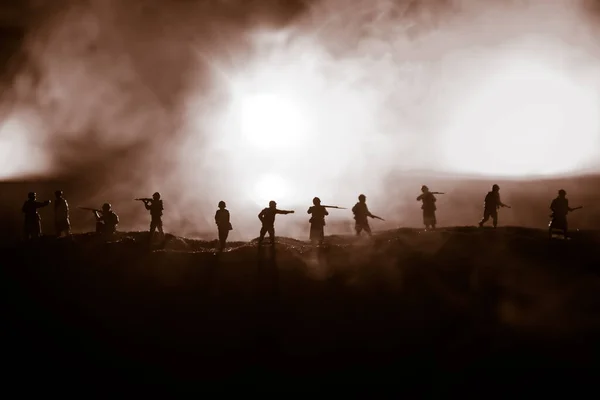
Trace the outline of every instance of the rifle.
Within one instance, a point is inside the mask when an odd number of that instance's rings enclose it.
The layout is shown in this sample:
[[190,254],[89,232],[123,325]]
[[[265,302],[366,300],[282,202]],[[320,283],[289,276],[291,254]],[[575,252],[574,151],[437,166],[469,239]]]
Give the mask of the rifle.
[[151,201],[154,199],[148,198],[136,198],[133,200],[138,201],[142,201],[144,202]]
[[429,192],[432,194],[437,195],[442,195],[446,193],[442,192]]
[[[582,207],[584,206],[580,206],[578,207],[572,208],[572,209],[567,212],[570,212],[584,208]],[[554,218],[555,216],[554,212],[548,216],[551,218]]]
[[372,218],[377,219],[384,221],[385,221],[384,219],[378,216],[374,215],[372,215]]
[[344,209],[344,210],[348,208],[336,206],[325,205],[321,206],[325,208],[340,209]]
[[82,210],[89,211],[98,212],[102,213],[102,210],[93,208],[83,207],[76,207]]

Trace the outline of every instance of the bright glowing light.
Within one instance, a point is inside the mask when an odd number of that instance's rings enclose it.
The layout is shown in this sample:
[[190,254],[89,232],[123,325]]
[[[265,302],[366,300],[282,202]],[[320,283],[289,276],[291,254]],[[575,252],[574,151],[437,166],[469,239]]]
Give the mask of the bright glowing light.
[[285,98],[271,94],[258,94],[260,95],[245,96],[241,102],[241,132],[244,138],[257,147],[267,149],[290,147],[303,141],[309,133],[307,127],[306,120],[307,116],[302,114],[296,104]]
[[273,200],[277,202],[282,202],[289,201],[291,190],[289,183],[279,175],[271,174],[266,174],[255,185],[253,194],[254,200],[258,205],[266,207],[269,201]]
[[500,70],[475,96],[460,104],[458,113],[453,118],[454,122],[445,133],[443,148],[447,164],[451,169],[461,172],[510,176],[545,175],[575,171],[581,168],[594,157],[599,145],[600,123],[598,112],[600,108],[599,98],[593,88],[585,88],[559,70],[555,71],[541,65],[520,63]]
[[25,120],[32,124],[33,115],[26,115],[22,117],[10,117],[0,125],[0,179],[17,178],[22,178],[41,173],[46,172],[49,166],[49,162],[47,153],[43,151],[42,143],[35,143],[33,132],[24,122]]

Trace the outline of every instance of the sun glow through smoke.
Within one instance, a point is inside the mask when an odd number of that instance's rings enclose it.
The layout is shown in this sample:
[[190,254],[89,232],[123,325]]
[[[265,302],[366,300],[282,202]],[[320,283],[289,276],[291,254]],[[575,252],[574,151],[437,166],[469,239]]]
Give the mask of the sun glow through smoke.
[[552,175],[580,169],[590,163],[596,155],[600,144],[599,96],[594,88],[588,88],[578,81],[576,76],[569,76],[563,71],[537,63],[527,63],[515,57],[486,78],[475,94],[461,102],[443,140],[447,167],[457,172],[476,173],[486,175],[513,176]]

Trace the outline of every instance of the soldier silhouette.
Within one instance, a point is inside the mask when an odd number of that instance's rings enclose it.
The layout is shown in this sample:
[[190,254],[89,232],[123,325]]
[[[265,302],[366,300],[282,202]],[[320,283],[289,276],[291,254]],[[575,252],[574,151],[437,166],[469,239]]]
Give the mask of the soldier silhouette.
[[552,210],[551,219],[549,226],[549,237],[552,238],[552,232],[554,229],[562,231],[565,238],[567,238],[568,230],[567,214],[572,211],[582,208],[583,207],[578,207],[572,208],[569,206],[569,202],[566,196],[566,190],[560,189],[558,193],[558,197],[554,199],[551,203],[550,208]]
[[435,196],[429,189],[425,184],[421,187],[422,194],[417,197],[416,201],[422,201],[423,222],[427,230],[428,228],[436,229],[436,202],[437,200]]
[[230,212],[226,208],[226,204],[223,200],[218,203],[218,209],[215,215],[215,220],[218,230],[219,244],[220,246],[219,251],[223,251],[225,249],[226,243],[229,233],[229,231],[233,229],[232,225],[230,221]]
[[310,225],[310,235],[309,237],[312,243],[322,245],[324,241],[324,236],[325,216],[330,215],[325,207],[321,205],[321,201],[317,196],[313,200],[313,205],[308,209],[307,213],[312,215],[309,221]]
[[275,216],[278,214],[287,214],[294,213],[294,211],[282,210],[277,209],[277,205],[275,201],[269,201],[269,207],[264,209],[258,214],[258,218],[259,218],[262,224],[258,241],[258,246],[261,246],[265,236],[268,232],[270,239],[272,247],[275,245],[275,235],[274,228]]
[[492,219],[494,229],[497,227],[498,219],[498,209],[501,207],[511,208],[511,207],[501,202],[500,196],[499,192],[500,188],[497,184],[494,184],[491,191],[486,195],[484,202],[484,212],[482,220],[479,223],[479,228],[483,227],[483,224],[488,221],[491,216]]
[[71,229],[69,211],[69,207],[68,203],[64,197],[62,189],[55,192],[55,201],[54,205],[55,221],[55,231],[57,237],[61,237],[64,232],[68,237],[71,233]]
[[101,211],[93,210],[94,214],[96,218],[96,232],[102,234],[106,236],[111,236],[116,232],[116,228],[120,221],[118,215],[113,211],[111,205],[108,203],[104,203]]
[[41,224],[41,218],[37,210],[48,205],[52,202],[49,199],[43,202],[39,202],[36,200],[37,196],[35,192],[30,192],[28,195],[28,200],[23,203],[22,210],[24,214],[24,236],[26,240],[40,237],[42,233]]
[[377,216],[372,214],[369,210],[366,204],[366,197],[363,193],[358,196],[358,201],[352,209],[354,215],[356,235],[359,236],[363,230],[370,236],[372,236],[372,232],[368,222],[367,217],[384,220]]
[[154,192],[152,199],[141,199],[143,202],[146,209],[150,211],[151,218],[150,229],[150,239],[151,241],[157,228],[161,236],[164,236],[162,217],[164,209],[163,202],[161,199],[161,196],[159,192]]

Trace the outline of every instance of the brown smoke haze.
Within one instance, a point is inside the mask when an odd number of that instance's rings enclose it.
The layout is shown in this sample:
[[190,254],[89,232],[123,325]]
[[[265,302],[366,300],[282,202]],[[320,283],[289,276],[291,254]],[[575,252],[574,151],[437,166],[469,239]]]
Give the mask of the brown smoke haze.
[[[3,96],[0,136],[1,180],[57,180],[82,182],[70,194],[89,207],[110,201],[122,220],[122,229],[146,229],[148,217],[140,204],[131,200],[160,191],[165,201],[165,228],[170,232],[183,235],[210,233],[218,200],[225,200],[232,213],[233,240],[257,237],[258,213],[273,198],[282,209],[295,209],[297,214],[278,218],[278,235],[306,236],[306,209],[315,195],[325,203],[351,208],[360,192],[366,194],[372,211],[391,221],[387,226],[419,224],[419,206],[414,200],[422,183],[447,193],[444,206],[453,210],[452,224],[472,225],[492,179],[536,179],[598,172],[600,141],[600,67],[596,20],[588,1],[360,1],[326,0],[318,2],[236,1],[142,1],[92,0],[39,3],[31,16],[12,87]],[[331,211],[330,233],[348,233],[350,211]],[[443,180],[446,175],[483,179],[472,188],[477,197],[450,191],[461,184],[455,179]],[[548,203],[558,188],[549,187],[536,193]],[[414,176],[409,171],[421,171],[432,176],[428,182]],[[538,217],[518,221],[537,226]]]

